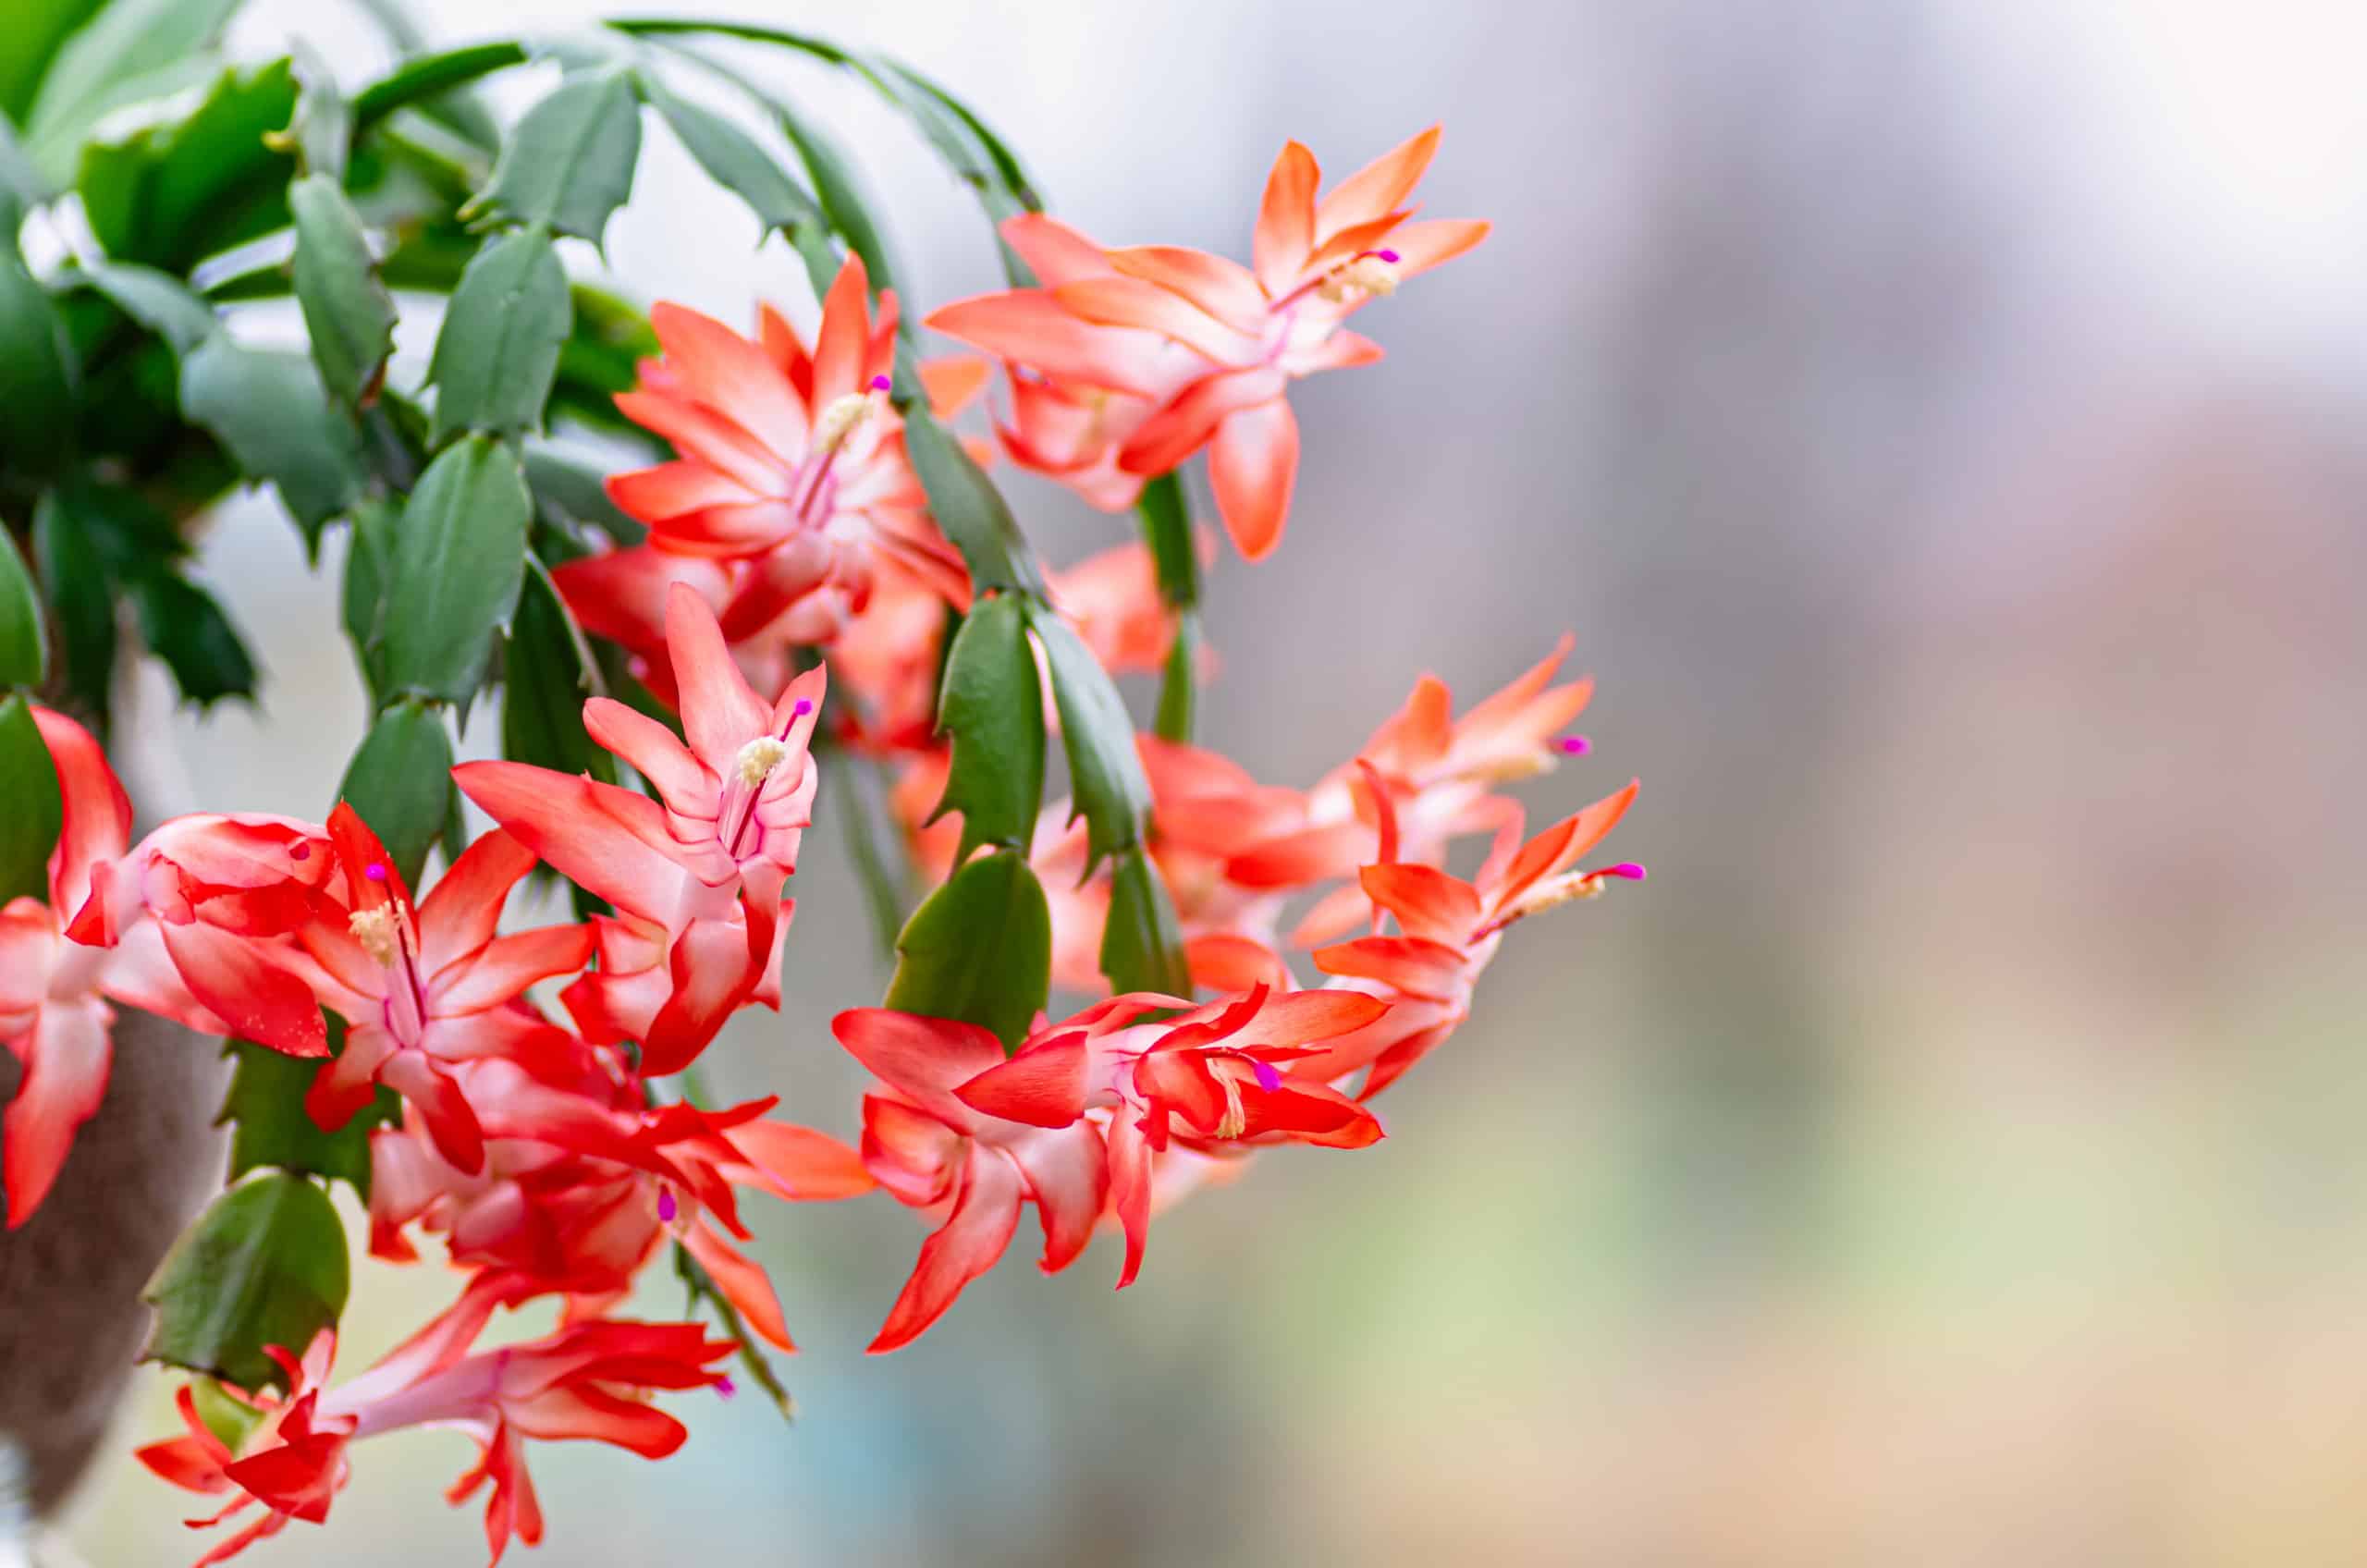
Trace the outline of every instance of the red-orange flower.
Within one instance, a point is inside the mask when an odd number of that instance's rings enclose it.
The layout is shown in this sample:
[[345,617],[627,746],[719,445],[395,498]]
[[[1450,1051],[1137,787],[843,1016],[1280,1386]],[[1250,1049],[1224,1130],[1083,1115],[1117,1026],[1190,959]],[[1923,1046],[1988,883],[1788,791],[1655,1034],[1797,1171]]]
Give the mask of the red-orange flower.
[[1113,445],[1115,470],[1138,478],[1166,473],[1206,447],[1219,509],[1236,545],[1248,559],[1263,558],[1281,541],[1300,454],[1298,430],[1285,394],[1290,381],[1319,371],[1373,362],[1382,350],[1343,325],[1350,314],[1409,277],[1465,252],[1486,237],[1488,224],[1465,220],[1412,221],[1406,200],[1429,163],[1440,137],[1436,127],[1404,142],[1318,199],[1319,171],[1311,152],[1290,141],[1271,169],[1255,229],[1252,267],[1189,248],[1156,245],[1085,252],[1039,217],[1010,220],[1004,233],[1024,255],[1053,254],[1043,286],[962,301],[933,313],[927,324],[1042,377],[1058,396],[1037,397],[1025,375],[1014,375],[1015,429],[1004,437],[1014,459],[1093,489],[1110,486],[1105,466]]

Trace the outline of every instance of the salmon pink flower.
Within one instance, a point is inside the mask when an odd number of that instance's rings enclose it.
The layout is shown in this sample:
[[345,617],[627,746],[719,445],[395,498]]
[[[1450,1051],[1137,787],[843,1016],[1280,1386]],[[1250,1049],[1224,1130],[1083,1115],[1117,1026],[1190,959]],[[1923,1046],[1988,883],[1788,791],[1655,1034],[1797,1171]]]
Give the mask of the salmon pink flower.
[[445,1236],[452,1261],[513,1279],[520,1295],[562,1292],[569,1298],[569,1320],[598,1316],[623,1300],[636,1276],[668,1239],[698,1259],[751,1327],[785,1350],[793,1349],[778,1298],[763,1271],[725,1238],[749,1239],[732,1195],[735,1186],[762,1191],[786,1201],[828,1201],[866,1193],[875,1183],[853,1150],[819,1132],[763,1118],[770,1098],[712,1113],[680,1105],[653,1109],[640,1105],[637,1085],[607,1079],[561,1086],[534,1079],[513,1062],[492,1060],[463,1066],[460,1074],[487,1132],[484,1170],[465,1173],[445,1160],[412,1116],[403,1127],[373,1133],[371,1207],[373,1254],[401,1262],[416,1256],[403,1228],[414,1223]]
[[225,1560],[295,1520],[321,1524],[350,1472],[347,1451],[353,1441],[394,1430],[435,1425],[467,1430],[481,1444],[481,1460],[448,1494],[456,1504],[490,1484],[485,1521],[492,1562],[498,1562],[512,1537],[533,1546],[543,1537],[543,1516],[524,1460],[525,1439],[592,1439],[655,1459],[675,1452],[688,1436],[681,1423],[645,1402],[649,1391],[720,1386],[728,1380],[711,1366],[734,1351],[730,1341],[709,1341],[698,1326],[601,1320],[578,1324],[530,1343],[466,1354],[501,1295],[474,1290],[452,1310],[362,1376],[337,1388],[324,1387],[334,1357],[335,1333],[324,1329],[300,1363],[275,1347],[273,1354],[292,1381],[286,1400],[244,1396],[264,1417],[235,1455],[203,1423],[187,1389],[178,1401],[187,1434],[141,1450],[141,1461],[166,1480],[201,1493],[240,1493],[209,1525],[260,1504],[265,1514],[201,1559],[198,1568]]
[[[338,879],[312,891],[289,950],[266,949],[263,962],[293,974],[349,1025],[343,1050],[316,1075],[306,1100],[310,1115],[325,1130],[342,1127],[383,1083],[417,1107],[446,1157],[466,1170],[481,1169],[484,1150],[478,1119],[450,1072],[456,1062],[523,1052],[555,1027],[529,1008],[511,1005],[529,985],[581,968],[592,954],[593,932],[576,925],[497,937],[496,926],[509,891],[535,864],[524,844],[497,829],[477,839],[416,904],[381,842],[350,806],[341,802],[328,822],[328,839]],[[202,997],[238,979],[202,967],[190,979]],[[317,1017],[292,1037],[260,1035],[261,1042],[285,1050],[309,1044]]]
[[105,1093],[112,1058],[110,999],[152,1011],[207,1033],[224,1033],[223,1023],[187,992],[152,925],[120,930],[103,918],[104,893],[125,857],[131,822],[129,803],[95,739],[73,720],[37,705],[31,711],[57,776],[63,811],[60,838],[48,861],[48,902],[23,896],[0,908],[0,1040],[20,1061],[23,1075],[0,1123],[9,1229],[27,1220],[54,1184],[78,1129],[96,1112]]
[[[1500,829],[1518,808],[1497,787],[1549,770],[1569,753],[1560,734],[1591,699],[1591,680],[1554,681],[1570,644],[1566,636],[1551,655],[1456,719],[1450,690],[1433,676],[1423,676],[1404,705],[1377,729],[1352,763],[1335,769],[1305,793],[1260,786],[1225,760],[1146,737],[1139,743],[1152,786],[1162,864],[1171,863],[1187,934],[1230,932],[1265,941],[1269,935],[1244,912],[1269,918],[1285,896],[1355,876],[1359,866],[1384,860],[1441,864],[1449,843],[1464,834]],[[1351,882],[1328,892],[1301,917],[1291,936],[1301,946],[1335,938],[1354,927],[1367,903]],[[1382,853],[1380,825],[1386,803],[1400,839]]]
[[644,364],[640,387],[616,398],[626,417],[675,443],[677,460],[612,478],[608,493],[623,510],[644,522],[661,551],[733,559],[759,558],[802,540],[822,542],[848,558],[832,568],[833,578],[863,573],[874,556],[893,557],[959,605],[968,602],[967,577],[959,556],[927,518],[926,497],[903,454],[901,421],[888,401],[896,329],[894,295],[883,292],[879,320],[872,322],[864,263],[851,255],[828,294],[811,353],[781,317],[767,310],[756,342],[684,307],[660,302],[650,312],[665,358]]
[[869,1351],[887,1354],[917,1338],[943,1314],[967,1284],[991,1268],[1010,1243],[1024,1203],[1036,1204],[1046,1240],[1040,1266],[1047,1274],[1067,1268],[1088,1244],[1109,1187],[1103,1141],[1098,1130],[1084,1121],[1052,1130],[980,1113],[957,1097],[956,1088],[1005,1057],[994,1035],[975,1025],[868,1007],[841,1012],[833,1022],[834,1035],[883,1085],[863,1100],[862,1159],[881,1185],[907,1206],[943,1217]]
[[1107,1137],[1111,1202],[1128,1240],[1120,1289],[1133,1282],[1141,1268],[1153,1197],[1153,1158],[1176,1139],[1201,1147],[1257,1142],[1285,1142],[1349,1148],[1367,1146],[1383,1134],[1372,1113],[1319,1080],[1286,1075],[1286,1065],[1315,1051],[1314,1044],[1368,1027],[1387,1014],[1386,1001],[1348,990],[1279,992],[1261,985],[1245,994],[1167,1017],[1164,1011],[1186,1006],[1176,998],[1137,994],[1114,998],[1034,1035],[1010,1060],[994,1061],[956,1087],[953,1095],[975,1113],[1023,1125],[1060,1130],[1085,1124],[1088,1109],[1110,1109]]
[[560,873],[616,905],[620,914],[595,922],[600,969],[570,989],[568,1005],[594,1037],[641,1039],[650,1072],[678,1072],[702,1049],[730,1012],[750,998],[778,1003],[778,948],[792,906],[780,898],[810,816],[819,775],[808,753],[828,678],[820,667],[796,678],[769,705],[756,696],[734,665],[712,612],[695,593],[679,585],[668,591],[668,633],[688,746],[655,721],[612,700],[595,698],[585,704],[586,729],[651,782],[664,803],[632,790],[507,761],[471,762],[453,770],[463,792]]
[[1335,982],[1389,998],[1392,1011],[1365,1028],[1327,1042],[1324,1050],[1291,1063],[1291,1073],[1328,1083],[1368,1068],[1358,1096],[1367,1100],[1399,1077],[1467,1020],[1478,979],[1495,955],[1504,927],[1527,915],[1570,900],[1597,897],[1612,880],[1642,878],[1643,868],[1631,864],[1573,871],[1572,863],[1593,850],[1624,816],[1640,788],[1634,782],[1523,842],[1519,818],[1509,820],[1475,882],[1465,882],[1431,866],[1385,863],[1364,867],[1360,881],[1377,913],[1395,916],[1400,935],[1372,935],[1316,950],[1314,963]]
[[[1285,394],[1291,381],[1319,371],[1373,362],[1381,349],[1342,325],[1350,314],[1410,277],[1467,251],[1486,237],[1486,223],[1459,220],[1412,221],[1403,207],[1434,154],[1440,132],[1433,127],[1383,155],[1318,200],[1319,171],[1311,152],[1290,141],[1272,168],[1255,228],[1252,267],[1184,247],[1149,246],[1102,251],[1103,272],[1073,258],[1046,288],[963,301],[933,314],[929,325],[1072,387],[1098,387],[1147,399],[1152,406],[1123,438],[1115,461],[1120,472],[1144,477],[1166,473],[1206,447],[1220,512],[1237,547],[1253,561],[1271,553],[1282,534],[1298,461],[1298,431]],[[1173,385],[1173,357],[1151,344],[1181,346],[1202,362],[1184,386]],[[1017,461],[1044,453],[1048,443],[1024,440],[1012,448]],[[1073,465],[1085,463],[1072,441],[1066,454]]]

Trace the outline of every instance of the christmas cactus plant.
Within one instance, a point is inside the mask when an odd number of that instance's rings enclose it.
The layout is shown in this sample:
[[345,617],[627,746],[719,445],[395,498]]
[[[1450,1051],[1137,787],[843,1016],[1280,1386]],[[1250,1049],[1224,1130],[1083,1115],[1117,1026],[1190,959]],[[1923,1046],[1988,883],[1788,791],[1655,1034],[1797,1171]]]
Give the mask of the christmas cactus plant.
[[[752,1380],[785,1401],[772,1357],[792,1341],[739,1214],[744,1196],[871,1203],[920,1250],[884,1318],[873,1352],[906,1345],[1006,1252],[1032,1206],[1048,1272],[1074,1265],[1106,1231],[1121,1286],[1143,1271],[1153,1213],[1271,1147],[1364,1148],[1384,1133],[1374,1100],[1451,1038],[1510,925],[1642,870],[1590,858],[1634,798],[1633,783],[1533,834],[1506,787],[1588,750],[1569,730],[1590,688],[1558,676],[1566,639],[1507,688],[1463,709],[1429,676],[1354,755],[1305,789],[1264,782],[1193,741],[1203,680],[1202,570],[1223,546],[1190,521],[1196,470],[1234,555],[1281,571],[1300,447],[1292,384],[1382,357],[1348,318],[1481,241],[1485,224],[1414,215],[1440,135],[1427,129],[1328,187],[1306,147],[1284,147],[1251,214],[1247,263],[1166,244],[1111,248],[1049,214],[1015,154],[963,100],[897,62],[767,27],[668,19],[427,53],[388,16],[401,64],[355,90],[313,55],[228,65],[212,51],[237,0],[38,0],[0,47],[0,1035],[22,1067],[4,1123],[7,1224],[38,1211],[107,1088],[113,1021],[143,1009],[227,1044],[227,1183],[156,1270],[147,1358],[183,1372],[184,1432],[139,1451],[153,1471],[221,1504],[215,1559],[331,1510],[365,1439],[431,1422],[471,1433],[492,1553],[544,1534],[525,1457],[531,1440],[585,1437],[658,1457],[686,1434],[648,1395]],[[153,655],[194,704],[251,693],[257,675],[230,615],[187,575],[191,521],[237,484],[269,485],[317,559],[342,561],[341,616],[373,711],[320,820],[209,810],[141,834],[105,751],[118,660]],[[698,1061],[735,1014],[777,1006],[802,835],[823,815],[848,831],[895,963],[884,998],[846,996],[832,1032],[875,1083],[827,1129],[703,1096]],[[649,134],[669,135],[785,241],[820,310],[809,333],[767,303],[724,323],[589,274]],[[854,168],[763,67],[766,55],[853,77],[900,112],[983,205],[1009,288],[924,309],[903,296]],[[365,1204],[372,1256],[450,1270],[452,1304],[373,1367],[337,1367],[350,1247],[329,1184]],[[1004,464],[1050,477],[1132,524],[1126,542],[1062,568],[1037,557],[990,475]],[[690,1322],[619,1318],[634,1280],[655,1268],[689,1281]],[[536,65],[553,84],[506,127],[471,93],[480,78]],[[504,902],[537,871],[565,881],[572,920],[513,930]],[[264,348],[239,332],[242,306],[292,296],[307,347]],[[479,1341],[498,1313],[556,1297],[561,1326],[540,1340]],[[455,723],[497,701],[502,758],[454,765]],[[403,313],[438,322],[423,375],[388,367]],[[1155,676],[1156,712],[1140,730],[1111,677]]]

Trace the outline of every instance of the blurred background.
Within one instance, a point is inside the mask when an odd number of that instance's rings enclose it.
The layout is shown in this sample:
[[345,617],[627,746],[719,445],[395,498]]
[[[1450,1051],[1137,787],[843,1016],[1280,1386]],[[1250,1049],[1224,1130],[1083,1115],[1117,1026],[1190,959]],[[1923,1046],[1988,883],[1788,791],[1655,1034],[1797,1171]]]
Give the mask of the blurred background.
[[[662,1468],[585,1445],[537,1452],[553,1563],[1216,1564],[2309,1563],[2367,1561],[2367,98],[2357,87],[2367,11],[2300,0],[1537,1],[1439,8],[1224,0],[845,7],[799,2],[738,9],[901,54],[974,102],[1026,157],[1054,211],[1112,244],[1166,239],[1243,254],[1268,163],[1294,136],[1340,175],[1434,119],[1447,124],[1428,210],[1497,221],[1489,244],[1367,314],[1388,363],[1298,390],[1306,448],[1289,543],[1274,563],[1215,569],[1207,736],[1271,781],[1305,784],[1350,753],[1426,667],[1474,699],[1576,630],[1596,754],[1528,788],[1534,813],[1566,811],[1640,773],[1647,792],[1613,845],[1653,879],[1515,933],[1467,1029],[1383,1106],[1392,1137],[1358,1156],[1294,1150],[1160,1219],[1142,1285],[1113,1298],[1114,1252],[1045,1280],[1019,1249],[914,1349],[862,1356],[924,1233],[885,1197],[754,1216],[800,1341],[793,1428],[754,1400],[685,1403],[694,1439]],[[225,508],[204,559],[270,672],[262,708],[177,722],[196,802],[318,815],[364,721],[327,586],[266,497]],[[783,1092],[792,1116],[851,1135],[857,1075],[825,1024],[885,980],[830,830],[801,868],[785,1015],[746,1019],[710,1061],[718,1093]],[[759,293],[812,312],[797,264],[657,131],[607,259],[630,289],[746,320]],[[832,79],[756,54],[746,60],[849,131],[922,305],[997,285],[977,210],[900,125]],[[472,1562],[482,1525],[433,1498],[473,1456],[459,1436],[374,1441],[327,1529],[291,1528],[253,1562]],[[151,1375],[67,1534],[95,1565],[184,1562],[190,1502],[133,1465],[129,1444],[168,1429],[167,1379]],[[337,6],[274,0],[240,24],[258,56],[303,35],[359,81],[385,66],[367,28]],[[346,1354],[356,1366],[433,1308],[447,1279],[367,1265]],[[587,3],[420,3],[437,43],[579,20]],[[1126,533],[1045,485],[1013,482],[1030,533],[1064,562]]]

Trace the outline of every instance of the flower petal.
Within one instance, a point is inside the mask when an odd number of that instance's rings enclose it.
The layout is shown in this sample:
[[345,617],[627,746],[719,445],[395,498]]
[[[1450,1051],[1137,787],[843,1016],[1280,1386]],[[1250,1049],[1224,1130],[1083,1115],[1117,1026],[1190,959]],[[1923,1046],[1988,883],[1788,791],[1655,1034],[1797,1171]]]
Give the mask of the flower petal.
[[78,1001],[52,1001],[43,1007],[28,1037],[17,1046],[24,1062],[23,1075],[0,1123],[5,1141],[0,1174],[6,1187],[8,1228],[22,1226],[46,1196],[64,1164],[78,1129],[97,1113],[105,1093],[112,1053],[106,1008],[93,998]]
[[494,938],[472,957],[460,960],[430,979],[429,1011],[439,1019],[485,1011],[508,1002],[537,981],[578,971],[591,959],[595,935],[587,925],[546,927]]
[[827,409],[836,398],[862,391],[869,355],[870,328],[867,271],[860,255],[851,251],[825,299],[815,347],[812,398],[816,410]]
[[1393,148],[1342,181],[1315,207],[1314,238],[1319,243],[1346,227],[1378,219],[1394,210],[1415,188],[1433,158],[1441,135],[1441,128],[1435,125]]
[[1168,340],[1149,332],[1094,325],[1067,310],[1046,290],[1025,289],[977,297],[943,306],[926,320],[929,327],[1003,360],[1031,367],[1059,382],[1150,398],[1164,396],[1172,372]]
[[1259,284],[1269,297],[1280,298],[1289,290],[1314,246],[1316,231],[1316,196],[1320,178],[1319,168],[1310,150],[1294,140],[1286,143],[1269,173],[1253,238],[1254,272]]
[[955,1206],[946,1223],[925,1243],[914,1271],[868,1351],[875,1354],[889,1353],[919,1336],[945,1312],[967,1284],[991,1268],[1007,1247],[1018,1222],[1023,1182],[1016,1166],[1001,1154],[973,1144]]
[[1114,275],[1060,286],[1051,295],[1061,307],[1081,319],[1099,325],[1150,331],[1198,352],[1219,365],[1245,369],[1258,361],[1262,350],[1258,337],[1228,325],[1174,291],[1134,276]]
[[320,1008],[311,989],[292,974],[268,961],[254,942],[200,923],[181,925],[163,925],[164,946],[195,999],[226,1023],[233,1034],[292,1056],[321,1059],[329,1055]]
[[795,395],[779,365],[761,348],[716,320],[675,303],[660,301],[650,308],[649,322],[666,353],[666,363],[692,397],[723,413],[784,459],[792,462],[803,455],[809,437],[808,410]]
[[1288,400],[1278,398],[1230,414],[1219,426],[1209,447],[1208,472],[1220,515],[1236,547],[1246,560],[1261,560],[1278,545],[1286,523],[1299,455],[1299,433]]
[[448,964],[484,946],[493,937],[507,898],[516,884],[533,869],[537,858],[524,843],[498,828],[481,836],[447,869],[418,907],[419,964],[422,974],[432,976]]
[[742,747],[766,730],[768,711],[741,673],[722,636],[715,613],[694,590],[678,584],[668,592],[666,624],[668,642],[681,698],[681,710],[690,748],[719,778],[728,772]]
[[860,1008],[840,1011],[832,1022],[832,1031],[842,1046],[877,1077],[950,1126],[965,1130],[975,1125],[975,1118],[956,1096],[957,1088],[1006,1059],[1001,1045],[990,1032],[975,1024],[901,1012],[884,1008]]
[[1122,275],[1145,280],[1179,295],[1204,312],[1237,331],[1252,337],[1263,334],[1269,304],[1253,275],[1228,259],[1186,247],[1144,246],[1107,251],[1109,263]]

